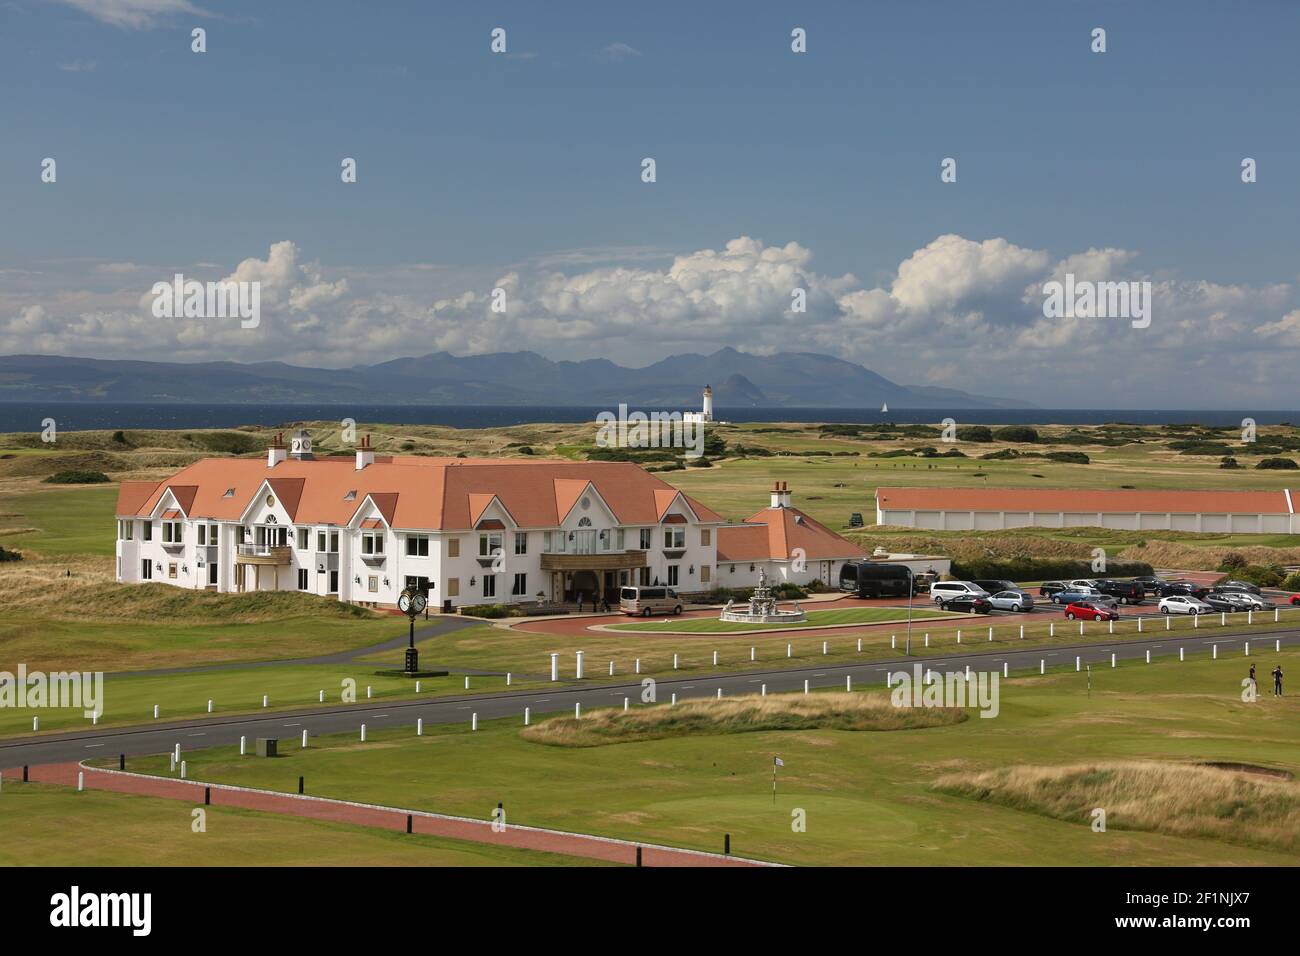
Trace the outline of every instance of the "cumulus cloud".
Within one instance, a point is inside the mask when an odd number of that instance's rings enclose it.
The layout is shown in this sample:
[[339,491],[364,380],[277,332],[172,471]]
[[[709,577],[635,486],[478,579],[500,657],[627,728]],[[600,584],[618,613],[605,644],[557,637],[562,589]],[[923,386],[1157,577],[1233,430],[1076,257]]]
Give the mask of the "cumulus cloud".
[[[489,272],[425,263],[361,269],[321,265],[287,239],[233,265],[192,264],[177,266],[100,262],[70,285],[68,274],[41,270],[13,274],[0,290],[0,351],[138,358],[268,360],[334,367],[442,350],[460,354],[531,349],[554,358],[603,358],[639,366],[682,351],[710,351],[728,344],[760,355],[787,350],[825,352],[858,361],[898,382],[925,382],[1054,405],[1204,404],[1217,394],[1244,402],[1268,400],[1272,408],[1300,401],[1290,368],[1300,337],[1300,304],[1292,284],[1227,285],[1196,278],[1150,278],[1133,249],[1095,248],[1055,254],[1002,239],[942,235],[903,258],[887,280],[877,285],[817,270],[812,249],[794,241],[772,245],[749,235],[674,256],[646,249],[564,251]],[[153,281],[170,281],[174,271],[196,280],[255,281],[261,283],[262,321],[257,329],[241,329],[235,320],[154,319],[149,308]],[[1135,330],[1123,319],[1057,319],[1044,316],[1042,283],[1069,274],[1093,281],[1152,281],[1152,327]],[[792,292],[803,289],[806,312],[792,312]]]
[[601,58],[610,61],[616,61],[639,57],[642,55],[641,52],[628,44],[620,41],[611,43],[601,50]]
[[148,29],[158,25],[171,15],[184,14],[208,16],[207,12],[185,0],[54,0],[79,10],[107,24],[128,29]]

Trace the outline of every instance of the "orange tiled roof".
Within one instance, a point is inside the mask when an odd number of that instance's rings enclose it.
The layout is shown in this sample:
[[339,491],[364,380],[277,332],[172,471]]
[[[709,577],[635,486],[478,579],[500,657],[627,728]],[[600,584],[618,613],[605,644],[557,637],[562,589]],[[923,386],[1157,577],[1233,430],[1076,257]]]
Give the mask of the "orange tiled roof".
[[[393,528],[469,530],[494,496],[522,528],[557,527],[589,483],[624,525],[657,525],[679,491],[634,463],[612,462],[376,456],[376,462],[357,472],[353,458],[343,456],[308,460],[287,459],[269,468],[263,458],[204,459],[181,470],[165,483],[122,482],[116,511],[119,517],[151,515],[166,487],[192,487],[194,492],[187,512],[190,518],[238,521],[265,481],[297,523],[347,525],[368,494]],[[684,494],[681,498],[703,523],[722,523],[722,517]]]
[[1102,512],[1281,514],[1292,514],[1284,491],[1230,491],[1105,489],[1091,490],[967,488],[882,488],[877,489],[877,501],[884,510],[922,510],[1024,512],[1032,511],[1085,513]]
[[797,508],[766,508],[746,519],[745,524],[719,528],[717,542],[718,561],[791,560],[796,549],[801,549],[806,560],[862,558],[868,555],[866,551],[827,528]]

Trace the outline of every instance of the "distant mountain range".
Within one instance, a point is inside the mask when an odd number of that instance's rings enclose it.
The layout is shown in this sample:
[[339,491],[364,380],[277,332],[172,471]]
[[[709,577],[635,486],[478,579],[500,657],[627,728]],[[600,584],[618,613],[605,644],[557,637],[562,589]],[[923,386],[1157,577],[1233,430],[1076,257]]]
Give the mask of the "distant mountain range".
[[506,352],[458,357],[445,352],[341,369],[307,368],[276,362],[242,364],[231,362],[180,363],[27,355],[0,356],[0,401],[75,401],[284,404],[309,403],[424,405],[523,405],[615,407],[619,402],[646,409],[698,406],[703,385],[713,384],[715,407],[807,407],[878,408],[883,402],[899,408],[1033,408],[1027,403],[944,388],[899,385],[862,366],[826,355],[793,352],[760,357],[725,348],[708,355],[686,354],[669,357],[644,368],[626,368],[604,359],[556,362],[532,352]]

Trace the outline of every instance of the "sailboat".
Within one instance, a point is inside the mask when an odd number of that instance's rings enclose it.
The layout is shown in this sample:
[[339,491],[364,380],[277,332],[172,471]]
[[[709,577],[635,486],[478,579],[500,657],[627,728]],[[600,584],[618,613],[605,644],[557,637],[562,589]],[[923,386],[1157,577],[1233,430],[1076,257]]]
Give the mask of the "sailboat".
[[889,410],[888,409],[887,403],[882,403],[881,414],[887,414]]

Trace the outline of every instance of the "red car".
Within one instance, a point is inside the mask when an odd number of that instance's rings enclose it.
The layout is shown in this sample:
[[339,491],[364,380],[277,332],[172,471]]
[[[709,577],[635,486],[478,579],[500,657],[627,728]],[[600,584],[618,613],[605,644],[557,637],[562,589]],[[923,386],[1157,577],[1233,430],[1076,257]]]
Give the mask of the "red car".
[[1300,594],[1295,594],[1291,596],[1289,603],[1293,605],[1300,605]]
[[1072,620],[1119,620],[1119,614],[1115,609],[1097,605],[1087,601],[1072,602],[1066,607],[1065,618]]

